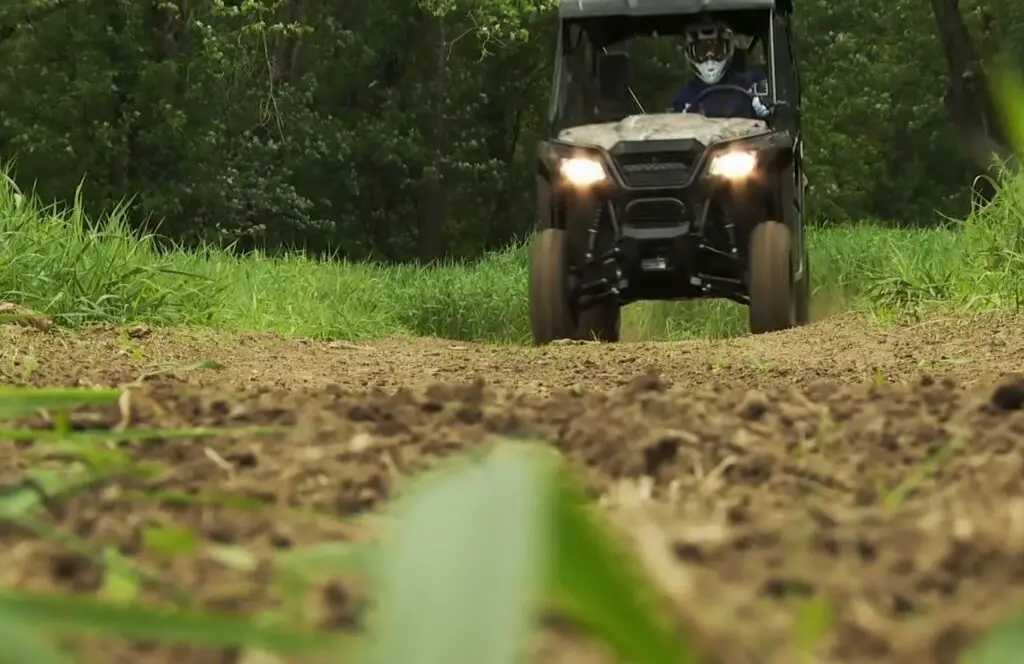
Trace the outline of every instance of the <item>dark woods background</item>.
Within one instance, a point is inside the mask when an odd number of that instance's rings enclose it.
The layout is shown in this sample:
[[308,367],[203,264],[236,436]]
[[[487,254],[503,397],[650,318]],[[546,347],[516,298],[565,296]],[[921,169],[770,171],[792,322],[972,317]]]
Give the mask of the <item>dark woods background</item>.
[[[131,221],[181,242],[211,241],[272,250],[293,247],[389,260],[467,257],[502,246],[531,229],[534,191],[531,162],[543,125],[553,51],[553,14],[534,0],[168,0],[6,0],[0,7],[0,158],[16,160],[17,181],[47,200],[72,200],[85,175],[84,205],[93,216],[132,196]],[[800,48],[806,92],[807,154],[818,223],[840,223],[867,218],[926,225],[967,210],[971,182],[1001,145],[978,69],[997,44],[1024,44],[1024,22],[1016,0],[803,0],[798,3]],[[677,68],[682,82],[686,64],[669,53],[656,69]]]

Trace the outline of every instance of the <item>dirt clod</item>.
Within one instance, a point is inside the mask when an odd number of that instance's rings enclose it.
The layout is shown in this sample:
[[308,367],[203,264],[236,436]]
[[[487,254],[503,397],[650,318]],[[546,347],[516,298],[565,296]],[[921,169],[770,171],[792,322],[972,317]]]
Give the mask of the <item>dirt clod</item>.
[[0,324],[9,321],[17,325],[33,328],[40,331],[48,331],[54,328],[52,320],[48,317],[27,307],[15,303],[0,301]]
[[1008,411],[1013,410],[1021,410],[1024,406],[1024,376],[1016,376],[1005,381],[994,390],[991,401],[994,406],[999,409]]

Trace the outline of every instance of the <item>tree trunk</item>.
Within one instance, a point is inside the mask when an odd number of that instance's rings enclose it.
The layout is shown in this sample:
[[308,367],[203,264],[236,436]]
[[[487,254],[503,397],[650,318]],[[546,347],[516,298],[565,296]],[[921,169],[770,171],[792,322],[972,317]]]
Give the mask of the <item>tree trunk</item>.
[[432,15],[428,12],[424,12],[426,60],[425,84],[421,88],[424,103],[422,127],[422,134],[426,163],[417,186],[418,218],[418,258],[421,263],[428,264],[440,259],[444,254],[447,213],[447,203],[444,188],[442,168],[445,146],[445,89],[447,66],[447,46],[442,17]]
[[1011,153],[1008,149],[995,112],[992,97],[987,86],[982,58],[971,37],[959,8],[959,0],[930,0],[943,53],[947,62],[949,76],[945,102],[958,134],[961,147],[967,157],[980,173],[990,173],[995,163],[1007,158]]
[[492,139],[492,145],[489,151],[489,156],[500,161],[503,167],[503,176],[496,193],[486,240],[486,248],[490,250],[501,248],[508,240],[512,220],[517,212],[514,205],[517,194],[516,190],[521,181],[515,172],[515,158],[523,122],[522,107],[514,108],[510,117],[493,118],[492,125],[501,129],[501,135]]
[[133,96],[139,85],[138,60],[130,45],[129,17],[124,6],[116,0],[106,0],[108,37],[105,47],[109,67],[112,72],[113,92],[111,113],[113,126],[119,129],[124,142],[120,149],[114,151],[108,165],[108,182],[114,198],[128,195],[138,181],[142,158],[138,146],[138,139],[141,129],[137,117]]
[[[277,37],[274,50],[273,67],[274,82],[276,86],[288,85],[293,82],[298,72],[299,55],[302,44],[302,37],[297,34],[289,33]],[[308,11],[306,0],[290,0],[279,7],[277,15],[278,21],[286,25],[306,25]]]

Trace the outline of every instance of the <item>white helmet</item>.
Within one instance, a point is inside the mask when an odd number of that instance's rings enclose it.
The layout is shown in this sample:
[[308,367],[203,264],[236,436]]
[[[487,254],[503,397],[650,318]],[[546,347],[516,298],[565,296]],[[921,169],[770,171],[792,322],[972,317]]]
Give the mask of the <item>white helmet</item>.
[[715,84],[722,80],[734,56],[736,45],[735,37],[731,29],[721,22],[707,21],[686,29],[686,57],[695,73],[701,80],[708,84]]

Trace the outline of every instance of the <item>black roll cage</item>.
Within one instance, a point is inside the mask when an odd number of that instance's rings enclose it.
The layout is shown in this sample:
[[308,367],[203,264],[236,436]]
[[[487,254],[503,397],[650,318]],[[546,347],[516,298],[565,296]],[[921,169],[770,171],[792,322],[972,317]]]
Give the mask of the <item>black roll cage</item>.
[[[655,34],[662,36],[683,35],[687,26],[708,16],[729,24],[736,31],[752,37],[751,47],[760,43],[765,50],[769,99],[774,103],[782,102],[794,106],[795,125],[799,125],[800,83],[791,29],[791,7],[780,5],[773,10],[755,9],[715,11],[698,14],[596,16],[576,18],[560,18],[548,111],[548,120],[551,136],[572,124],[563,122],[561,117],[566,106],[569,89],[565,79],[568,60],[581,48],[596,51],[635,37]],[[779,55],[787,59],[788,63],[780,81]],[[583,55],[592,65],[595,54],[584,51]],[[787,51],[780,54],[780,47]]]

